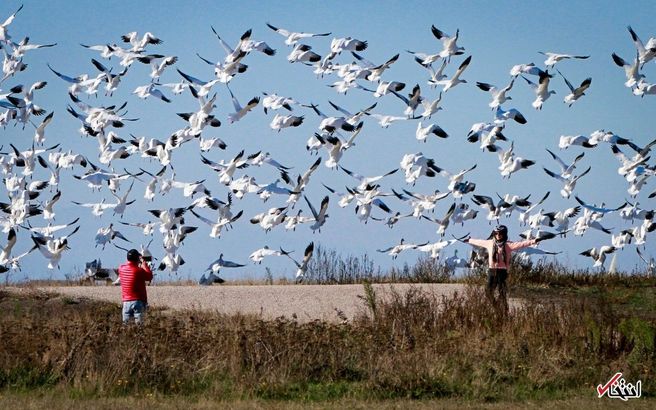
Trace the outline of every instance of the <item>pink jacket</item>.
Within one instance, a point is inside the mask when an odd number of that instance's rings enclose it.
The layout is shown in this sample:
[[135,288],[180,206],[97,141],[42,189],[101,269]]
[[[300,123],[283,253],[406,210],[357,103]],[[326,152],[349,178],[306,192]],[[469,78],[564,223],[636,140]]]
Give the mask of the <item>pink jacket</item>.
[[500,269],[507,269],[510,264],[511,257],[511,253],[516,250],[535,245],[537,243],[534,239],[521,241],[517,242],[507,241],[505,247],[506,260],[503,260],[501,251],[498,252],[497,257],[497,262],[493,262],[492,252],[494,241],[495,240],[469,239],[468,243],[474,246],[486,248],[489,256],[489,268]]

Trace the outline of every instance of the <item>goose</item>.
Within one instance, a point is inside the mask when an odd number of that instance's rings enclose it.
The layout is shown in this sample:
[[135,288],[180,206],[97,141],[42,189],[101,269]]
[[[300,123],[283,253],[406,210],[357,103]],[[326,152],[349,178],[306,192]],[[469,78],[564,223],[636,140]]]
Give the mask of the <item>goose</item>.
[[563,233],[569,230],[569,224],[570,218],[576,217],[579,213],[581,209],[581,206],[574,206],[566,209],[562,211],[545,213],[544,215],[549,218],[548,226],[554,227],[556,231]]
[[587,59],[591,56],[587,55],[576,55],[564,54],[549,52],[545,52],[539,51],[538,53],[543,55],[548,58],[544,61],[545,66],[549,68],[553,67],[557,62],[567,59]]
[[466,49],[457,45],[457,41],[459,37],[459,29],[456,30],[456,34],[453,36],[451,36],[442,31],[438,29],[432,24],[431,29],[432,34],[439,40],[441,40],[443,44],[443,48],[440,54],[441,57],[450,60],[450,57],[454,55],[462,55]]
[[334,189],[322,183],[323,186],[331,193],[335,195],[339,198],[338,206],[342,208],[346,207],[355,199],[357,192],[353,190],[346,187],[347,193],[338,192]]
[[96,60],[92,58],[92,64],[101,72],[105,74],[105,78],[106,84],[105,88],[106,92],[105,96],[112,96],[115,90],[117,90],[120,83],[122,77],[127,73],[128,69],[127,66],[124,70],[117,74],[112,74],[110,70],[106,68],[103,64]]
[[293,258],[288,254],[285,255],[296,265],[297,269],[295,276],[295,281],[299,282],[305,279],[306,274],[309,267],[309,263],[312,257],[314,249],[314,242],[310,242],[310,243],[306,248],[304,252],[304,257],[300,263]]
[[289,185],[293,186],[292,192],[288,198],[286,203],[294,207],[305,187],[306,187],[310,180],[311,175],[314,173],[319,166],[321,162],[321,158],[318,158],[305,172],[304,174],[298,176],[296,180],[296,184],[294,185],[287,175],[286,179],[285,176],[287,174],[282,174],[283,178]]
[[91,85],[94,80],[89,78],[89,74],[82,74],[76,77],[72,77],[61,73],[52,68],[52,66],[47,62],[47,67],[58,77],[72,85],[69,86],[68,92],[74,95],[78,94],[85,88]]
[[420,117],[426,119],[430,119],[433,114],[437,113],[437,111],[442,110],[442,107],[438,107],[442,99],[442,94],[441,92],[436,100],[430,101],[424,99],[421,104],[424,110],[420,115]]
[[630,244],[634,236],[632,229],[626,229],[615,235],[611,235],[611,245],[617,249],[623,249],[626,245]]
[[162,40],[154,36],[151,32],[147,32],[143,34],[143,36],[139,37],[137,32],[131,32],[121,36],[122,41],[131,45],[130,51],[137,53],[144,51],[145,47],[150,44],[153,45],[158,45],[162,43]]
[[250,111],[258,105],[260,101],[260,97],[254,97],[245,105],[247,106],[242,107],[239,102],[234,95],[229,87],[227,87],[230,94],[235,112],[228,115],[228,119],[231,124],[238,121],[246,115]]
[[535,161],[522,158],[514,155],[512,144],[511,147],[508,151],[501,151],[499,155],[500,160],[501,164],[498,168],[500,170],[501,176],[509,178],[514,173],[527,168],[535,164]]
[[296,227],[301,224],[307,223],[311,223],[315,221],[314,217],[304,216],[306,215],[301,215],[302,210],[299,210],[297,214],[292,216],[287,216],[285,219],[285,230],[291,230],[295,231]]
[[2,43],[9,44],[10,42],[11,37],[8,32],[8,27],[13,21],[18,13],[22,10],[23,6],[22,4],[21,6],[0,25],[0,43]]
[[530,256],[538,255],[542,256],[549,255],[557,255],[562,252],[558,252],[548,251],[540,248],[532,247],[525,247],[517,251],[517,255],[520,257],[523,262],[527,262],[530,260]]
[[[525,225],[529,222],[530,218],[529,216],[532,211],[543,203],[550,195],[550,191],[547,191],[545,195],[541,199],[539,202],[531,204],[530,203],[526,204],[527,203],[521,204],[527,207],[519,215],[518,219],[521,225]],[[539,214],[542,214],[542,210],[540,210]],[[526,200],[528,203],[528,196]]]
[[165,56],[161,54],[152,54],[136,58],[138,61],[144,64],[149,64],[151,67],[151,72],[149,76],[155,81],[160,78],[166,68],[176,64],[178,60],[178,56]]
[[385,63],[378,65],[376,65],[370,61],[353,51],[350,53],[359,61],[364,64],[365,69],[359,75],[368,81],[375,82],[380,80],[382,75],[391,65],[397,61],[399,57],[398,53],[389,59]]
[[185,90],[185,89],[189,87],[190,83],[186,80],[183,79],[182,81],[174,83],[163,83],[159,84],[160,86],[170,88],[172,93],[176,95],[182,94]]
[[375,114],[371,114],[372,116],[378,120],[379,125],[383,128],[388,128],[393,122],[408,120],[408,118],[407,117],[399,116],[387,115]]
[[640,251],[639,248],[636,248],[636,251],[640,259],[647,264],[647,275],[652,276],[656,275],[656,260],[652,257],[650,257],[648,261]]
[[581,236],[585,234],[589,228],[599,230],[609,235],[612,233],[610,229],[605,228],[599,221],[603,215],[603,214],[596,213],[586,208],[584,211],[582,216],[578,217],[574,223],[573,231],[576,236]]
[[265,203],[273,194],[282,195],[289,195],[293,193],[290,189],[278,186],[280,179],[276,179],[275,181],[267,185],[259,186],[259,190],[255,192]]
[[17,237],[15,229],[13,227],[9,229],[7,237],[7,241],[5,245],[0,253],[0,265],[4,265],[8,263],[11,257],[11,252],[17,241]]
[[421,152],[414,154],[405,154],[400,163],[400,168],[404,170],[406,183],[414,185],[421,176],[433,177],[443,169],[435,165],[435,161],[433,159],[425,157]]
[[649,160],[649,156],[644,157],[649,153],[649,148],[643,152],[642,151],[637,154],[632,158],[628,158],[615,144],[611,145],[611,149],[615,157],[617,158],[621,165],[618,169],[618,174],[622,176],[627,176],[630,172],[635,170],[639,167],[643,166],[643,173],[646,169],[644,167],[645,163]]
[[329,168],[336,169],[345,151],[355,145],[355,139],[359,134],[363,126],[363,122],[360,122],[355,128],[355,130],[348,140],[342,140],[338,135],[329,135],[324,138],[319,134],[315,133],[314,138],[322,145],[319,145],[327,148],[329,157],[324,164]]
[[285,172],[293,168],[292,167],[288,167],[281,164],[273,158],[269,152],[258,151],[258,152],[248,156],[248,161],[249,165],[257,166],[261,166],[265,164],[272,166],[282,172]]
[[430,76],[427,82],[430,88],[436,88],[439,84],[440,81],[447,79],[447,77],[444,73],[444,69],[445,69],[447,65],[447,61],[448,60],[444,59],[439,69],[436,70],[431,67],[433,66],[424,66],[419,60],[415,59],[419,64],[425,67],[428,71]]
[[355,211],[358,219],[366,224],[367,224],[372,212],[373,206],[377,207],[389,214],[393,211],[378,197],[381,196],[389,196],[389,194],[382,193],[378,190],[379,186],[377,184],[372,186],[368,186],[367,189],[355,192],[355,198],[356,204]]
[[458,255],[458,251],[456,248],[453,255],[445,259],[444,262],[446,267],[451,270],[455,270],[457,268],[465,268],[469,267],[469,262],[467,259],[459,257]]
[[120,223],[127,226],[131,226],[139,228],[142,230],[143,235],[148,236],[152,236],[154,231],[155,223],[153,222],[139,222],[129,223],[131,222],[117,221]]
[[451,217],[453,223],[460,223],[463,227],[465,221],[474,219],[478,216],[478,211],[470,208],[470,206],[466,203],[460,202],[462,203],[457,203],[453,213]]
[[522,74],[527,74],[537,76],[545,75],[545,71],[539,68],[533,63],[527,64],[521,64],[513,66],[510,71],[510,75],[514,78]]
[[36,128],[35,134],[33,138],[35,143],[41,145],[43,145],[45,140],[45,128],[49,125],[52,120],[54,113],[54,112],[49,113]]
[[606,259],[606,255],[614,252],[617,249],[613,246],[605,245],[598,248],[591,248],[580,253],[580,255],[590,257],[594,262],[593,267],[599,267],[604,268],[604,263]]
[[620,67],[624,68],[627,80],[624,84],[626,87],[631,88],[637,85],[640,81],[640,80],[645,78],[645,76],[639,72],[640,68],[639,59],[639,54],[640,53],[636,52],[636,57],[633,63],[634,64],[630,64],[615,53],[612,54],[612,58],[616,65]]
[[393,228],[395,224],[399,222],[402,219],[406,218],[413,217],[413,213],[410,213],[403,215],[399,212],[396,212],[395,214],[386,218],[377,218],[372,216],[371,218],[374,220],[379,221],[384,221],[388,228]]
[[262,260],[266,257],[271,256],[283,256],[289,254],[289,252],[285,251],[281,248],[278,250],[274,250],[269,248],[267,244],[262,248],[258,249],[250,254],[249,259],[251,259],[254,263],[261,264]]
[[635,46],[638,53],[638,59],[641,65],[642,66],[656,57],[656,38],[650,38],[647,44],[643,44],[643,43],[632,28],[631,26],[626,26],[631,36]]
[[596,140],[591,142],[589,137],[582,135],[577,135],[573,136],[569,135],[561,135],[559,139],[559,149],[566,149],[572,146],[580,146],[584,148],[595,148],[597,144]]
[[250,50],[246,51],[243,46],[250,41],[252,30],[250,29],[245,32],[242,35],[238,44],[234,49],[227,44],[220,36],[214,28],[215,27],[211,26],[212,31],[218,39],[220,44],[225,51],[227,55],[224,61],[227,64],[237,63],[244,58],[246,54],[252,50],[252,47]]
[[316,63],[321,61],[321,56],[311,50],[312,46],[301,44],[300,43],[295,45],[293,49],[287,57],[287,60],[291,63],[301,62],[306,64],[311,63]]
[[161,271],[168,269],[175,274],[183,264],[184,265],[186,262],[180,254],[171,253],[167,253],[162,259],[157,269]]
[[213,66],[216,79],[219,82],[227,84],[238,74],[245,73],[249,67],[239,61],[248,53],[239,49],[238,56],[233,62],[223,62],[219,61],[215,63],[207,59],[196,53],[197,57],[207,64]]
[[237,199],[241,199],[248,193],[257,193],[261,190],[261,186],[257,184],[255,178],[247,175],[241,177],[233,180],[229,182],[228,187]]
[[201,137],[199,140],[199,147],[201,152],[207,152],[214,148],[218,148],[224,151],[227,147],[227,145],[224,141],[217,137],[205,139]]
[[630,220],[632,223],[635,219],[642,220],[648,219],[650,220],[654,218],[655,210],[646,210],[639,207],[639,203],[632,204],[627,201],[627,206],[620,210],[620,214],[621,218],[625,220]]
[[527,78],[523,76],[522,77],[535,92],[536,98],[531,105],[537,110],[541,110],[544,102],[552,95],[556,94],[556,92],[548,89],[550,80],[550,77],[546,71],[545,73],[539,76],[539,80],[538,84],[533,83],[532,81]]
[[184,219],[183,220],[184,213],[192,207],[178,207],[180,208],[157,209],[151,209],[146,211],[156,217],[159,221],[160,225],[159,231],[162,233],[166,233],[171,231],[173,227],[183,223]]
[[117,204],[111,204],[105,203],[104,199],[99,203],[82,203],[75,201],[70,201],[73,203],[80,206],[92,209],[92,214],[99,217],[102,216],[105,210],[115,208]]
[[503,110],[500,106],[496,108],[494,124],[498,126],[504,126],[507,120],[511,119],[518,123],[523,125],[527,123],[527,121],[523,114],[516,109],[512,108],[508,110]]
[[299,105],[301,104],[292,98],[280,96],[275,93],[268,94],[270,93],[263,92],[264,98],[262,99],[262,103],[263,109],[265,114],[268,114],[268,110],[270,109],[275,111],[284,108],[289,111],[293,111],[292,105]]
[[472,56],[470,55],[462,62],[454,75],[450,79],[446,80],[441,80],[435,83],[438,85],[442,85],[445,93],[450,89],[462,83],[467,83],[467,80],[461,80],[460,77],[464,71],[468,66],[471,62]]
[[276,226],[284,222],[286,218],[287,207],[282,207],[278,208],[271,208],[267,211],[256,215],[250,219],[250,224],[257,224],[267,233]]
[[545,168],[543,168],[546,174],[564,183],[564,185],[560,192],[560,193],[563,198],[569,198],[575,188],[576,184],[579,179],[587,174],[591,169],[589,166],[586,170],[577,176],[571,175],[567,177],[563,177],[562,174],[558,174],[551,171]]
[[233,176],[237,169],[242,169],[249,166],[248,159],[241,159],[244,155],[244,151],[242,150],[227,163],[222,160],[219,162],[212,161],[201,155],[201,162],[207,165],[216,172],[219,173],[219,182],[227,186],[232,180]]
[[[199,97],[204,97],[208,95],[214,85],[220,82],[219,79],[215,79],[208,81],[204,81],[185,73],[180,70],[176,68],[176,70],[183,78],[187,83],[175,83],[174,86],[178,85],[180,87],[189,87],[191,91],[191,84],[198,86],[198,90],[194,90]],[[181,84],[187,84],[185,85],[179,85]]]
[[95,248],[102,244],[102,248],[104,251],[105,246],[116,238],[122,239],[127,242],[132,242],[126,238],[122,233],[113,229],[113,225],[111,222],[108,227],[103,227],[99,228],[95,237]]
[[473,195],[472,200],[475,204],[488,209],[488,214],[486,218],[489,222],[496,220],[497,221],[500,219],[501,212],[510,207],[511,205],[505,202],[502,198],[495,204],[494,200],[490,196],[480,195]]
[[417,140],[425,142],[427,141],[429,135],[432,134],[440,138],[447,138],[448,134],[440,127],[436,124],[431,124],[426,127],[423,127],[421,120],[418,124],[415,135]]
[[398,244],[392,246],[385,249],[377,249],[377,252],[385,253],[391,256],[394,261],[398,257],[400,253],[407,250],[416,249],[421,246],[427,245],[427,242],[420,244],[416,244],[406,243],[403,237]]
[[32,50],[43,48],[48,48],[53,47],[57,45],[57,43],[47,44],[40,44],[42,45],[34,44],[29,43],[30,37],[25,37],[18,43],[9,42],[9,46],[13,49],[12,54],[14,58],[20,59],[24,57],[25,52]]
[[644,98],[645,95],[656,95],[656,84],[648,83],[641,78],[636,87],[633,88],[633,94]]
[[172,181],[171,186],[174,188],[183,190],[183,195],[186,199],[190,197],[193,198],[197,194],[201,193],[207,196],[211,194],[210,192],[203,183],[205,181],[204,179],[199,181],[191,182]]
[[80,229],[78,225],[70,234],[60,237],[47,239],[33,236],[31,237],[36,247],[47,260],[48,258],[48,269],[55,269],[55,267],[59,268],[59,263],[63,254],[63,252],[70,249],[68,245],[68,239]]
[[330,50],[331,51],[329,60],[340,54],[344,50],[360,52],[366,50],[368,46],[367,41],[363,41],[349,37],[343,38],[333,38],[331,42]]
[[438,202],[448,196],[450,192],[445,192],[443,193],[437,190],[432,194],[427,195],[418,193],[411,192],[403,188],[403,192],[409,197],[407,198],[393,191],[394,195],[399,199],[410,202],[413,208],[413,216],[417,218],[421,217],[424,211],[429,211],[433,212]]
[[[440,237],[444,237],[446,229],[449,227],[450,219],[455,211],[456,203],[454,202],[450,207],[442,219],[433,218],[423,215],[421,215],[423,218],[437,224],[438,228],[436,232]],[[435,255],[431,257],[436,258]]]
[[565,82],[571,93],[564,97],[564,103],[566,103],[571,107],[574,102],[584,95],[586,90],[590,87],[592,81],[591,77],[586,78],[580,85],[580,86],[575,88],[559,70],[556,70],[561,76]]
[[[415,112],[419,106],[424,100],[421,94],[421,88],[418,83],[412,88],[412,92],[406,97],[398,93],[397,91],[391,90],[392,94],[396,95],[400,100],[404,102],[406,106],[403,112],[408,118],[414,117]],[[442,95],[440,92],[440,99]]]
[[146,99],[150,96],[152,96],[163,101],[167,103],[171,103],[171,100],[162,93],[162,91],[154,87],[160,84],[154,83],[150,83],[143,86],[138,87],[132,92],[142,99]]
[[[409,50],[404,50],[408,53],[414,56],[414,60],[419,64],[425,67],[432,67],[432,64],[442,58],[441,53],[431,54],[417,52]],[[446,64],[447,60],[445,57],[444,61]]]
[[573,162],[570,164],[565,163],[561,158],[548,149],[545,149],[555,161],[559,164],[561,171],[559,175],[563,178],[567,179],[571,177],[573,172],[576,168],[576,164],[584,157],[585,153],[582,153],[576,156]]
[[360,182],[357,189],[362,191],[367,189],[367,187],[379,181],[383,178],[390,175],[395,174],[400,168],[396,168],[384,174],[376,176],[368,177],[359,174],[349,170],[341,166],[339,167],[348,175]]
[[279,132],[284,128],[293,127],[297,127],[301,125],[304,120],[304,116],[284,115],[277,114],[273,119],[270,124],[270,128]]
[[289,46],[294,45],[301,39],[316,37],[322,37],[329,36],[332,32],[324,33],[318,33],[294,32],[281,28],[276,27],[272,25],[267,22],[266,25],[272,30],[285,37],[285,44]]
[[220,238],[223,227],[229,228],[233,222],[237,220],[243,215],[243,211],[239,211],[236,215],[227,218],[220,213],[216,221],[216,222],[202,216],[191,209],[190,212],[197,218],[201,221],[210,226],[210,232],[209,236],[212,238]]
[[416,248],[418,251],[430,253],[430,257],[433,259],[439,259],[441,251],[450,245],[454,243],[458,242],[458,239],[450,239],[422,245],[418,245]]
[[349,122],[347,120],[345,117],[329,117],[319,110],[317,105],[311,104],[309,107],[320,117],[322,118],[322,121],[320,122],[319,129],[332,134],[334,132],[338,129],[345,131],[351,132],[355,130],[355,126]]
[[52,198],[46,201],[43,207],[43,216],[45,220],[53,220],[55,216],[55,213],[53,209],[54,205],[61,197],[61,191],[57,190],[59,191],[56,191]]
[[312,214],[314,218],[314,223],[309,227],[313,232],[317,231],[321,232],[321,227],[325,224],[326,220],[329,216],[327,213],[327,210],[329,202],[329,197],[325,196],[321,202],[320,209],[318,213],[305,195],[304,198],[309,207]]
[[629,204],[626,202],[619,206],[615,208],[607,208],[603,207],[603,205],[599,207],[595,205],[585,203],[585,202],[575,195],[576,201],[584,208],[596,213],[604,215],[610,213],[621,210]]

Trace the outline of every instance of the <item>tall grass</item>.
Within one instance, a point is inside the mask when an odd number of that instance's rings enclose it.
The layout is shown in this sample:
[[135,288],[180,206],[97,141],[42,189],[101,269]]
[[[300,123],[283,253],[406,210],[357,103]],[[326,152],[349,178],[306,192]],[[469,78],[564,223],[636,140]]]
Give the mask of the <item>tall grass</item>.
[[86,301],[72,301],[45,294],[25,296],[0,292],[0,337],[0,388],[16,390],[55,386],[86,395],[110,396],[145,393],[200,395],[208,397],[313,400],[323,400],[347,397],[368,399],[449,397],[490,401],[562,398],[575,395],[593,395],[596,384],[604,382],[618,370],[628,381],[642,380],[644,394],[651,395],[656,391],[655,321],[624,316],[611,305],[588,299],[567,299],[554,303],[529,300],[505,317],[491,308],[477,286],[447,299],[415,289],[381,298],[365,286],[362,312],[353,322],[337,324],[322,322],[299,323],[286,318],[266,322],[255,317],[195,311],[169,313],[153,310],[144,327],[120,326],[118,305]]

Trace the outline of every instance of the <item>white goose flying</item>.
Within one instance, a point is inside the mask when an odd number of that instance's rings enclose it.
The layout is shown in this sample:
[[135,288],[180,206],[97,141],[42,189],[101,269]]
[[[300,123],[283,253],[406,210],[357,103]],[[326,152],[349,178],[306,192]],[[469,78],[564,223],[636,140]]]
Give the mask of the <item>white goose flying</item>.
[[310,260],[312,256],[314,248],[314,242],[310,242],[310,244],[306,248],[304,252],[304,256],[301,262],[298,262],[287,253],[286,256],[297,266],[297,270],[295,276],[296,281],[301,281],[304,279],[308,269]]
[[578,55],[562,54],[550,52],[545,52],[539,51],[538,53],[543,55],[548,58],[543,63],[549,68],[553,67],[557,63],[565,59],[587,59],[591,56]]
[[284,29],[276,27],[272,25],[267,22],[266,25],[271,29],[284,37],[285,37],[285,44],[289,46],[294,45],[300,40],[305,38],[330,36],[331,32],[325,33],[318,33],[318,34],[302,32],[294,32]]
[[579,87],[574,88],[574,87],[560,71],[556,70],[561,76],[565,82],[571,93],[564,98],[564,103],[566,103],[571,107],[574,102],[584,95],[586,90],[590,87],[592,79],[589,77],[584,80]]
[[461,80],[460,77],[464,71],[468,66],[471,62],[472,56],[470,55],[463,61],[456,72],[451,79],[438,81],[436,84],[443,85],[443,92],[447,92],[450,89],[462,83],[467,83],[467,80]]
[[627,80],[624,84],[626,87],[631,88],[637,85],[640,81],[640,80],[645,78],[645,76],[639,72],[640,68],[638,53],[636,53],[636,57],[633,63],[634,64],[630,64],[615,53],[613,53],[612,56],[614,63],[620,67],[624,68]]
[[492,101],[488,105],[493,109],[498,107],[505,102],[512,99],[510,96],[506,96],[506,93],[511,90],[514,84],[514,77],[508,85],[502,88],[499,88],[491,84],[480,82],[476,82],[477,87],[484,91],[489,92],[492,97]]
[[631,36],[635,46],[638,53],[638,58],[641,65],[643,65],[650,61],[656,57],[656,38],[651,37],[645,45],[643,43],[632,28],[633,27],[629,26],[627,28]]
[[432,24],[431,29],[432,34],[439,40],[441,40],[443,44],[443,48],[440,54],[441,57],[450,60],[450,57],[454,55],[462,55],[466,49],[457,45],[457,41],[459,36],[459,29],[456,30],[456,34],[454,36],[450,36],[444,32],[438,29]]
[[524,76],[521,77],[524,79],[535,92],[536,98],[531,105],[536,109],[541,111],[543,103],[552,95],[557,93],[556,92],[548,89],[551,76],[546,72],[540,75],[539,79],[539,83],[537,85]]

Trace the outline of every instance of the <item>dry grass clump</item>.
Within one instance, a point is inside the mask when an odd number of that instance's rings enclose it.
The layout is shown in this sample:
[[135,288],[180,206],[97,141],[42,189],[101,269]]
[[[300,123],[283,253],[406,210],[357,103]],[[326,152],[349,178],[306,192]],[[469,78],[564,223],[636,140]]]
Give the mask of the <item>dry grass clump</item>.
[[0,308],[4,313],[0,318],[0,388],[16,390],[55,386],[85,395],[113,396],[148,392],[242,399],[323,400],[349,397],[366,399],[447,397],[490,401],[561,398],[581,394],[593,394],[595,386],[620,370],[628,380],[642,379],[644,395],[656,391],[654,378],[656,325],[654,321],[621,317],[609,307],[586,300],[570,300],[554,303],[530,302],[506,316],[499,314],[476,288],[452,297],[438,297],[415,289],[403,294],[397,292],[382,300],[371,287],[365,284],[362,313],[351,323],[334,324],[318,321],[302,324],[284,317],[270,322],[243,315],[228,316],[209,312],[150,312],[146,326],[121,326],[118,305],[37,294],[28,297],[0,293]]

